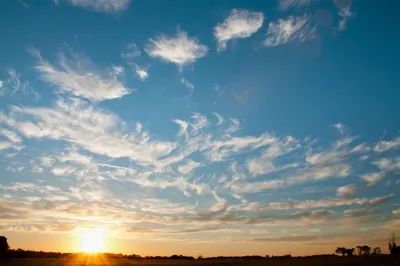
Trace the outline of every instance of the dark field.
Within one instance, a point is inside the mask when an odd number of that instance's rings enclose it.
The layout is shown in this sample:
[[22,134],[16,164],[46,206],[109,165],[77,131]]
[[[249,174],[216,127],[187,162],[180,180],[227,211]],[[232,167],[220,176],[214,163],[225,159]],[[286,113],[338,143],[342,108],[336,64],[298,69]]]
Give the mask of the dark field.
[[117,259],[86,258],[82,258],[38,259],[13,259],[0,261],[0,265],[23,266],[45,266],[49,265],[53,266],[70,265],[72,266],[105,265],[113,266],[120,265],[128,266],[133,265],[186,265],[254,265],[289,266],[316,266],[329,265],[333,266],[358,265],[373,265],[377,266],[382,265],[387,265],[400,266],[400,258],[396,258],[383,256],[381,257],[355,257],[349,258],[345,257],[315,258],[303,258],[281,259],[257,260],[226,259],[224,260],[197,260],[193,261],[181,260],[139,260]]

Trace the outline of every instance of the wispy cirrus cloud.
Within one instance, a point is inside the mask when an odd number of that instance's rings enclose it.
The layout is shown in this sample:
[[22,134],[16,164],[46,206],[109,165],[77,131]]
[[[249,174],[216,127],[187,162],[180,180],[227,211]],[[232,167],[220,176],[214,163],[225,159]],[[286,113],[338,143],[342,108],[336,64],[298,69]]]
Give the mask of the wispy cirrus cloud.
[[390,141],[383,141],[385,140],[380,141],[375,145],[374,150],[374,151],[379,152],[383,152],[396,148],[400,147],[400,137],[399,137],[395,139]]
[[317,2],[321,0],[280,0],[279,3],[279,8],[282,10],[286,10],[292,8],[304,8],[309,6],[312,2]]
[[145,50],[149,56],[161,59],[161,60],[166,62],[175,64],[179,67],[194,63],[197,60],[207,55],[208,51],[208,47],[200,43],[197,38],[188,36],[187,32],[179,30],[176,36],[169,36],[163,35],[152,38],[149,39],[150,43],[146,46]]
[[255,33],[263,26],[264,16],[262,12],[253,12],[248,10],[238,9],[233,9],[228,17],[221,23],[217,24],[214,28],[214,36],[218,43],[218,50],[222,51],[227,48],[227,43],[232,40],[237,39],[241,39],[249,37]]
[[112,13],[124,11],[126,9],[127,9],[130,3],[130,0],[53,0],[54,3],[58,4],[61,2],[65,1],[74,6],[85,8],[92,11],[101,12]]
[[58,59],[57,64],[54,65],[43,59],[39,51],[31,47],[30,52],[37,58],[38,62],[35,68],[41,75],[41,78],[45,81],[55,86],[58,93],[66,93],[96,101],[108,100],[122,97],[132,92],[130,89],[124,86],[120,80],[119,76],[124,69],[120,67],[112,67],[103,71],[99,70],[87,57],[72,53],[69,59],[64,53],[60,53],[57,55]]
[[29,82],[30,81],[24,80],[21,78],[21,73],[19,73],[13,68],[8,68],[7,70],[8,78],[4,81],[0,81],[0,96],[9,95],[23,94],[24,95],[33,95],[34,99],[40,99],[41,97],[39,93],[33,89]]
[[129,43],[126,47],[126,52],[121,53],[121,57],[125,59],[130,60],[141,55],[141,52],[137,45],[134,43]]
[[[175,147],[175,143],[163,142],[151,142],[147,131],[134,132],[125,136],[119,129],[123,124],[117,116],[94,108],[87,103],[78,99],[63,100],[59,99],[55,104],[54,108],[31,108],[19,107],[13,106],[11,116],[6,122],[15,129],[27,138],[63,140],[83,148],[88,151],[97,154],[106,155],[112,158],[119,158],[124,157],[143,162],[149,162],[154,161],[157,157],[169,154]],[[23,118],[30,117],[28,122]]]
[[276,46],[284,44],[295,41],[301,43],[314,37],[315,28],[311,24],[308,17],[305,15],[297,17],[290,16],[285,19],[279,19],[274,22],[270,22],[268,26],[267,37],[265,41],[264,40],[264,45],[269,47]]

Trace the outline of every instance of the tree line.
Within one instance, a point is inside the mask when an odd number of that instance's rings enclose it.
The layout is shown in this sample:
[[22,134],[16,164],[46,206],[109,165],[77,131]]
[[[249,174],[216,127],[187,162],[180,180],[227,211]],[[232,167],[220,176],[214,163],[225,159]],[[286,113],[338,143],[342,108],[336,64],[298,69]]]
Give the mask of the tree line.
[[[355,255],[356,250],[357,251],[357,255],[362,256],[375,255],[381,255],[382,253],[381,249],[380,247],[376,247],[372,248],[371,247],[366,245],[361,245],[363,246],[358,246],[355,248],[337,247],[335,251],[336,254],[340,254],[343,256],[351,256]],[[400,246],[398,246],[396,242],[395,236],[393,233],[392,236],[389,240],[388,247],[391,256],[392,255],[400,255]]]

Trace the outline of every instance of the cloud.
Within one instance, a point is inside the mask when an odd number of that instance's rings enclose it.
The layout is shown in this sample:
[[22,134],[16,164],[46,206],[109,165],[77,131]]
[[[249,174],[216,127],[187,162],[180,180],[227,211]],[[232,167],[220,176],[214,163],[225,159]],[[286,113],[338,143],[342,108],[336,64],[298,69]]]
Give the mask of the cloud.
[[[81,7],[92,11],[101,12],[112,13],[124,11],[126,9],[127,9],[130,3],[130,0],[64,0],[74,6]],[[63,0],[52,0],[57,4]]]
[[372,163],[381,169],[381,171],[388,172],[394,171],[400,169],[400,157],[396,157],[398,158],[383,158],[377,161],[375,161]]
[[141,51],[140,50],[135,43],[129,43],[126,47],[127,52],[125,53],[121,53],[121,57],[125,59],[131,59],[137,57],[141,55]]
[[346,216],[354,218],[358,218],[366,216],[368,216],[374,213],[374,210],[363,208],[359,209],[353,209],[345,210],[344,213]]
[[8,130],[3,128],[0,128],[0,135],[2,135],[6,137],[7,139],[13,143],[18,143],[22,142],[22,140],[18,135],[18,134],[13,131]]
[[393,210],[392,213],[393,214],[397,216],[400,216],[400,209],[396,210]]
[[264,206],[259,207],[262,210],[266,210],[270,209],[275,210],[281,210],[300,209],[302,210],[307,209],[324,208],[339,207],[357,205],[366,205],[371,204],[369,205],[375,206],[379,205],[393,198],[393,194],[381,197],[373,198],[329,198],[317,200],[292,200],[285,202],[271,202]]
[[214,34],[215,38],[218,42],[218,50],[225,50],[227,47],[227,42],[231,40],[238,39],[248,38],[259,30],[263,26],[264,17],[262,12],[253,12],[246,10],[237,9],[233,9],[228,17],[221,23],[217,24],[214,29]]
[[301,43],[312,38],[316,29],[311,25],[307,16],[295,17],[291,16],[286,19],[280,19],[275,22],[270,22],[268,28],[267,37],[265,41],[264,40],[264,45],[269,47],[276,46],[284,44],[295,41]]
[[153,57],[158,58],[166,62],[175,64],[179,67],[194,63],[198,59],[206,56],[208,51],[208,47],[204,45],[199,43],[198,39],[194,37],[190,38],[185,31],[178,31],[177,36],[167,36],[163,35],[152,38],[149,39],[150,43],[146,46],[145,50],[149,56]]
[[59,176],[66,176],[70,175],[76,171],[76,169],[72,167],[66,166],[56,166],[58,167],[54,167],[51,171],[54,175]]
[[300,235],[296,236],[286,236],[276,237],[258,238],[254,238],[249,241],[258,242],[297,242],[312,241],[317,239],[318,238],[317,236],[303,235]]
[[180,82],[186,87],[189,89],[193,90],[195,87],[195,86],[186,79],[185,78],[181,78]]
[[392,141],[380,141],[375,145],[374,150],[376,152],[381,152],[388,151],[388,150],[400,147],[400,137],[399,137]]
[[136,70],[135,71],[140,80],[143,81],[149,77],[149,73],[148,75],[147,69],[143,68],[141,68],[138,66],[136,66]]
[[57,66],[53,65],[41,57],[40,52],[34,49],[30,49],[31,53],[38,59],[38,63],[35,68],[40,73],[43,80],[57,87],[57,93],[66,93],[85,98],[95,101],[99,101],[119,98],[130,93],[132,91],[125,87],[119,79],[119,75],[121,72],[121,68],[117,68],[115,67],[105,71],[100,71],[96,69],[87,57],[72,53],[70,59],[63,53],[59,53]]
[[171,142],[155,141],[151,141],[149,133],[145,131],[141,132],[128,132],[124,129],[124,123],[116,116],[102,110],[98,110],[84,101],[77,99],[63,100],[59,99],[53,108],[40,107],[42,108],[13,107],[8,120],[8,126],[12,127],[27,138],[62,140],[68,142],[95,154],[108,156],[112,158],[121,158],[123,157],[143,163],[147,163],[156,162],[158,158],[168,155],[175,148],[175,144]]
[[279,2],[279,6],[281,10],[286,10],[292,8],[300,8],[307,7],[309,6],[311,2],[316,2],[320,0],[280,0]]
[[178,136],[187,135],[187,132],[189,124],[186,122],[182,120],[176,119],[172,121],[177,124],[180,128],[180,131],[178,132]]
[[7,68],[8,77],[6,81],[0,81],[0,96],[2,96],[6,94],[13,95],[20,93],[27,95],[31,94],[33,95],[35,100],[40,99],[41,97],[38,92],[35,91],[32,87],[28,81],[24,80],[21,79],[21,74],[16,71],[16,70],[12,68]]
[[374,206],[376,206],[384,203],[390,200],[394,197],[394,194],[389,194],[391,195],[376,198],[369,200],[369,203]]
[[367,186],[371,187],[372,186],[379,182],[379,181],[383,179],[384,175],[384,173],[380,172],[375,172],[377,173],[372,173],[364,174],[360,176],[362,180],[366,181],[367,182]]
[[349,197],[353,196],[358,193],[360,189],[355,185],[353,184],[349,185],[348,185],[340,187],[336,190],[338,196],[343,197]]
[[202,165],[201,164],[201,163],[193,161],[194,160],[188,160],[185,165],[178,166],[177,170],[183,174],[187,174],[190,173],[196,168]]
[[[346,7],[341,8],[339,12],[339,15],[341,18],[339,22],[338,30],[341,31],[345,30],[348,22],[349,18],[351,18],[353,15],[351,11],[351,4]],[[348,2],[351,3],[351,1]]]
[[5,141],[0,141],[0,150],[3,150],[13,147],[13,143]]
[[58,159],[61,163],[70,162],[78,164],[82,164],[84,165],[88,164],[92,161],[92,157],[81,154],[78,151],[74,150],[69,150],[68,153],[64,153],[59,156]]
[[338,165],[326,166],[322,166],[308,168],[299,170],[294,174],[286,178],[285,184],[289,185],[293,185],[306,182],[324,180],[331,178],[338,177],[338,178],[345,177],[349,176],[351,169],[350,165],[344,164],[336,164]]
[[188,95],[184,97],[184,99],[187,98],[191,97],[193,93],[195,86],[186,79],[185,78],[181,78],[180,82],[186,87],[189,89],[189,93]]

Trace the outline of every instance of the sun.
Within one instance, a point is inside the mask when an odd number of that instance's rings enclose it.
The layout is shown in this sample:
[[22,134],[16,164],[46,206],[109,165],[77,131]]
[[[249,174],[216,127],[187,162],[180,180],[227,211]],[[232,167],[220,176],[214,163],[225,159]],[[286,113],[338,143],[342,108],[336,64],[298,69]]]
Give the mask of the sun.
[[96,228],[98,229],[88,229],[83,232],[81,238],[81,250],[84,252],[91,253],[104,252],[105,243],[104,238],[105,238],[104,231],[100,229]]

